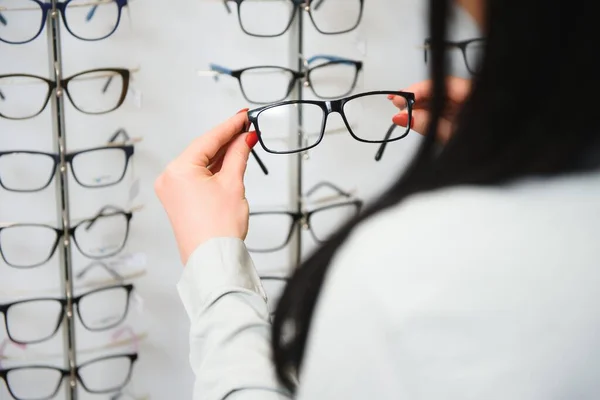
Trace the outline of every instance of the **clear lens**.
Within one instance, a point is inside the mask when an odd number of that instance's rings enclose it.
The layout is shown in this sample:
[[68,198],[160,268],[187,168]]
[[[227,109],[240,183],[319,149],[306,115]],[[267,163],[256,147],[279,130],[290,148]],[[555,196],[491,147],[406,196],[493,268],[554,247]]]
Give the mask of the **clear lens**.
[[310,219],[310,226],[315,240],[322,242],[327,241],[337,230],[341,225],[357,215],[358,211],[356,204],[352,203],[342,204],[319,210],[311,214]]
[[55,167],[55,160],[50,156],[45,154],[27,153],[14,152],[14,153],[5,154],[0,156],[0,181],[6,190],[21,191],[33,191],[40,190],[47,186],[52,178]]
[[362,4],[360,0],[312,0],[310,3],[310,10],[312,19],[317,29],[323,33],[328,34],[333,34],[346,32],[355,29],[358,25],[360,21],[362,10]]
[[294,3],[290,0],[245,0],[240,3],[239,12],[239,19],[243,30],[250,35],[261,36],[277,36],[284,33],[288,27],[294,15],[295,7]]
[[121,148],[107,148],[83,152],[74,156],[72,160],[72,169],[74,177],[80,185],[87,187],[102,187],[117,184],[123,177],[127,167],[126,152]]
[[118,25],[120,16],[120,11],[117,3],[113,0],[72,0],[65,9],[65,23],[70,32],[75,36],[84,40],[99,40],[110,36],[116,29]]
[[355,64],[340,62],[328,62],[328,63],[312,68],[309,73],[309,77],[312,88],[316,95],[322,98],[332,99],[342,97],[350,93],[355,83],[357,76],[357,70]]
[[[291,102],[293,103],[276,106],[266,109],[260,113],[257,120],[262,140],[269,151],[285,153],[296,152],[309,147],[313,146],[318,142],[324,121],[325,114],[323,110],[319,105],[303,102]],[[302,113],[303,119],[304,139],[299,140],[294,127],[300,113]],[[285,135],[292,130],[292,134]]]
[[6,262],[13,267],[22,268],[32,267],[43,264],[50,258],[57,240],[57,231],[45,226],[23,224],[21,225],[16,225],[5,228],[0,231],[0,246]]
[[74,77],[68,84],[68,94],[77,109],[85,113],[94,114],[102,114],[114,110],[119,106],[124,89],[124,83],[123,78],[118,72],[109,70],[99,70],[101,71],[88,72]]
[[287,96],[289,87],[294,78],[293,73],[286,69],[275,67],[258,67],[245,70],[241,75],[240,80],[243,92],[249,101],[256,103],[263,104],[284,100]]
[[408,108],[408,103],[403,97],[397,96],[397,102],[404,102],[398,108],[394,103],[387,98],[388,94],[374,94],[357,97],[347,102],[344,106],[344,113],[354,135],[361,140],[380,143],[400,138],[408,134],[409,128],[400,127],[392,124],[392,117],[399,112],[399,108],[404,109]]
[[128,224],[125,215],[121,214],[115,214],[102,216],[92,220],[82,222],[75,230],[75,239],[80,252],[89,257],[96,258],[108,257],[117,253],[123,248],[127,235]]
[[21,368],[10,371],[7,375],[7,384],[15,397],[21,400],[43,400],[50,399],[58,389],[62,379],[62,374],[59,370],[41,367],[37,368]]
[[43,108],[48,98],[49,91],[49,87],[46,81],[37,77],[21,76],[12,76],[0,78],[0,114],[8,118],[19,119],[29,118],[38,114]]
[[474,74],[478,73],[481,66],[481,63],[484,53],[485,42],[482,39],[477,41],[471,42],[466,46],[465,52],[465,56],[466,66],[469,71]]
[[43,341],[52,337],[58,327],[62,313],[62,306],[59,301],[51,300],[35,300],[15,304],[10,307],[6,315],[6,323],[9,335],[12,340],[20,343],[33,343]]
[[28,42],[35,38],[41,30],[45,22],[43,18],[43,10],[39,4],[30,0],[0,0],[0,39],[11,44],[19,44]]
[[112,392],[120,389],[126,385],[129,379],[132,365],[131,361],[128,357],[118,356],[110,358],[102,359],[83,366],[78,370],[83,384],[88,391],[94,393],[103,393]]
[[283,213],[260,213],[256,214],[250,214],[248,235],[245,240],[246,245],[249,251],[270,251],[278,249],[284,246],[290,232],[293,221],[293,219],[289,214]]
[[109,329],[121,323],[125,318],[128,307],[128,297],[127,290],[123,287],[114,287],[101,290],[84,295],[79,301],[78,310],[83,325],[88,329],[93,331]]

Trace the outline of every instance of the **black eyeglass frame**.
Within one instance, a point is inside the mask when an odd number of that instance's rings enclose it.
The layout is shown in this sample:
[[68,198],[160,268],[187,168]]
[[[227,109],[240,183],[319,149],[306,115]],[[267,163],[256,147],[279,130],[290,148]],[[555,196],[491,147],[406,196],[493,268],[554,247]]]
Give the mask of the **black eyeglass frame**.
[[[97,147],[65,154],[65,162],[70,164],[72,174],[76,182],[81,186],[87,188],[102,188],[116,185],[122,181],[127,171],[130,159],[134,154],[134,145],[115,145],[107,146]],[[73,160],[79,155],[97,151],[108,150],[106,149],[122,150],[125,155],[125,162],[123,171],[120,177],[115,181],[106,184],[94,185],[85,184],[77,178],[77,174],[73,165]],[[60,154],[23,150],[14,150],[12,151],[0,151],[0,161],[3,156],[15,154],[25,154],[46,156],[52,159],[53,163],[51,170],[50,177],[44,185],[35,189],[30,189],[20,190],[9,188],[3,183],[0,174],[0,186],[8,191],[23,193],[28,193],[41,191],[48,187],[52,181],[57,168],[60,163]]]
[[[415,93],[398,91],[371,91],[335,100],[322,101],[314,100],[294,100],[276,103],[250,110],[247,112],[249,121],[254,127],[261,145],[266,152],[274,154],[290,154],[302,152],[315,147],[321,142],[325,134],[328,117],[331,113],[339,113],[350,135],[356,140],[365,143],[385,143],[397,141],[405,137],[409,134],[412,120],[412,111],[415,100]],[[292,150],[282,151],[275,151],[268,148],[263,140],[262,134],[258,120],[259,116],[263,112],[276,107],[293,105],[296,104],[309,104],[319,106],[322,110],[324,114],[319,137],[316,142],[308,146]],[[405,132],[400,136],[390,139],[388,135],[383,136],[383,140],[368,140],[358,137],[353,131],[346,117],[344,109],[345,104],[355,99],[373,95],[391,95],[403,97],[407,101],[408,123]]]
[[[121,389],[127,385],[131,379],[134,365],[138,358],[138,353],[130,353],[128,354],[119,354],[102,357],[88,361],[79,365],[75,369],[76,378],[85,390],[89,393],[99,394],[110,393]],[[99,391],[97,390],[90,390],[82,378],[79,371],[83,368],[95,363],[97,363],[118,358],[128,358],[130,362],[128,374],[120,387],[114,387]],[[55,397],[59,390],[62,381],[71,374],[70,370],[52,366],[36,365],[24,366],[4,369],[0,369],[0,380],[4,381],[11,396],[17,400],[33,400],[30,398],[20,398],[15,395],[9,383],[9,376],[10,372],[33,369],[38,369],[53,370],[60,373],[60,378],[54,390],[51,395],[46,397],[33,399],[34,400],[46,400]]]
[[[486,38],[473,38],[468,40],[460,41],[445,41],[445,47],[456,48],[460,50],[462,54],[464,63],[466,68],[469,73],[477,76],[478,72],[473,70],[469,64],[466,52],[467,48],[470,44],[480,42],[485,43]],[[424,41],[424,61],[427,65],[428,59],[428,51],[431,47],[431,39],[427,37]]]
[[283,31],[277,34],[269,35],[261,35],[248,32],[242,23],[241,10],[241,4],[246,0],[223,0],[224,5],[228,13],[232,13],[228,3],[233,2],[237,4],[238,20],[240,26],[243,32],[250,36],[265,38],[269,38],[281,36],[289,30],[299,9],[303,7],[309,14],[312,24],[319,33],[326,35],[334,35],[347,33],[356,29],[360,24],[364,10],[364,0],[356,0],[360,2],[360,11],[355,25],[345,30],[332,32],[328,32],[321,30],[316,22],[312,13],[311,3],[317,3],[314,9],[318,9],[325,0],[288,0],[294,5],[290,16],[289,21]]
[[[34,118],[43,112],[47,106],[53,91],[58,88],[63,89],[75,109],[85,114],[92,115],[99,115],[109,113],[119,108],[123,103],[127,95],[131,74],[130,70],[121,68],[100,68],[80,72],[67,78],[62,79],[58,82],[39,76],[28,74],[12,74],[0,75],[0,80],[6,78],[32,78],[43,81],[47,84],[48,88],[45,100],[40,110],[34,114],[29,116],[16,118],[7,116],[0,112],[0,117],[12,120],[22,120]],[[99,112],[91,112],[85,111],[78,107],[71,97],[68,86],[69,82],[80,76],[98,72],[110,72],[115,73],[122,77],[122,90],[117,104],[111,109]]]
[[[230,71],[232,72],[228,74],[237,79],[243,96],[248,102],[261,105],[273,103],[271,102],[261,102],[250,99],[245,92],[242,82],[242,74],[247,71],[262,69],[276,69],[291,73],[291,78],[284,96],[272,102],[277,102],[285,100],[291,93],[295,85],[299,79],[305,79],[314,95],[322,99],[331,100],[346,96],[354,90],[356,86],[360,72],[363,67],[363,62],[354,60],[344,60],[340,61],[336,60],[317,65],[313,67],[309,67],[306,71],[300,72],[286,67],[266,65],[264,66],[254,66]],[[318,94],[314,87],[311,77],[311,73],[315,70],[329,66],[331,65],[351,65],[355,67],[354,78],[349,90],[339,96],[335,96],[331,97]]]
[[[17,223],[6,226],[0,226],[0,255],[6,264],[14,268],[21,269],[28,269],[37,267],[42,265],[49,261],[56,251],[60,240],[65,236],[64,230],[47,224],[23,223]],[[92,259],[101,259],[113,256],[119,253],[125,246],[128,239],[130,227],[130,222],[133,215],[133,211],[124,211],[111,206],[105,206],[92,218],[83,220],[68,229],[68,237],[72,237],[75,244],[78,249],[83,255]],[[14,227],[41,227],[53,230],[56,234],[56,238],[47,257],[44,261],[32,265],[24,266],[17,266],[8,262],[2,249],[2,231]],[[126,221],[126,227],[124,239],[121,245],[118,249],[105,253],[100,256],[88,254],[82,250],[78,243],[75,233],[77,229],[85,224],[89,225],[84,229],[90,229],[96,221],[102,218],[117,216],[122,215]],[[104,212],[109,211],[109,213]]]
[[[0,312],[4,317],[4,321],[7,334],[10,340],[15,343],[25,345],[35,344],[45,342],[55,336],[63,320],[67,303],[67,299],[63,298],[37,298],[33,299],[22,300],[5,304],[0,304]],[[72,303],[77,309],[77,314],[82,325],[88,330],[92,332],[96,332],[108,330],[117,326],[123,322],[127,316],[129,309],[131,294],[134,288],[134,284],[122,284],[99,288],[77,296],[72,299]],[[56,325],[51,334],[43,338],[31,341],[21,341],[11,335],[11,331],[9,327],[8,318],[8,313],[11,307],[28,303],[36,302],[47,301],[58,302],[61,306],[61,310],[57,319]],[[82,298],[105,291],[117,289],[125,289],[127,295],[125,309],[122,316],[119,320],[101,328],[94,328],[87,325],[82,317],[79,305]]]

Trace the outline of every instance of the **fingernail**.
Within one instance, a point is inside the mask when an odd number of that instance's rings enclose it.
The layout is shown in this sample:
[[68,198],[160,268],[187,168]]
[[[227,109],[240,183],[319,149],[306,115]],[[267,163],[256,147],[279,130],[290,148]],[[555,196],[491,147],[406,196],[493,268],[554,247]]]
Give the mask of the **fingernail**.
[[236,115],[242,113],[249,111],[249,108],[244,108],[240,110],[236,113]]
[[249,132],[245,139],[246,143],[251,150],[257,143],[258,141],[258,136],[256,132],[257,131],[252,131],[250,132]]
[[391,94],[387,96],[388,100],[392,100],[394,97],[394,95],[391,95]]

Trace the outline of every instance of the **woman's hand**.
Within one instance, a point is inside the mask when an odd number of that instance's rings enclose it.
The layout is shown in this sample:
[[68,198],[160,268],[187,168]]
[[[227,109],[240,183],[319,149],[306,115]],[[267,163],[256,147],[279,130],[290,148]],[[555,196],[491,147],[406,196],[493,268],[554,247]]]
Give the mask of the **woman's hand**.
[[238,114],[193,141],[178,158],[171,162],[155,182],[155,190],[169,217],[178,245],[181,258],[185,266],[189,257],[198,246],[209,239],[217,237],[231,237],[245,239],[248,228],[249,209],[245,194],[243,179],[250,151],[258,139],[255,132],[246,133],[247,119],[246,110],[241,110]]
[[[453,129],[453,124],[456,116],[462,105],[470,93],[471,87],[471,81],[467,79],[455,77],[450,77],[446,79],[447,85],[447,101],[446,108],[439,122],[438,131],[438,139],[444,143],[449,139]],[[412,114],[412,129],[421,134],[425,134],[430,117],[430,113],[429,106],[431,98],[432,80],[421,81],[403,89],[403,91],[415,93],[415,102]],[[392,97],[390,98],[397,107],[401,109],[400,113],[394,116],[392,120],[396,125],[406,127],[408,120],[408,111],[404,109],[406,102],[403,98]]]

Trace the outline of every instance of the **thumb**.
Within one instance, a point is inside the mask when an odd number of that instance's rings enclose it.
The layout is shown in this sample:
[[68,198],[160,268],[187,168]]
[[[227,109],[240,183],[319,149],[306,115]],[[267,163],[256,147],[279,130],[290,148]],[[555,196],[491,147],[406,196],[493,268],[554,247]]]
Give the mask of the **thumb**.
[[245,173],[248,160],[251,150],[257,142],[258,138],[256,132],[252,131],[245,134],[240,135],[234,139],[228,147],[224,155],[221,170],[222,174],[231,179],[238,180],[242,180]]

